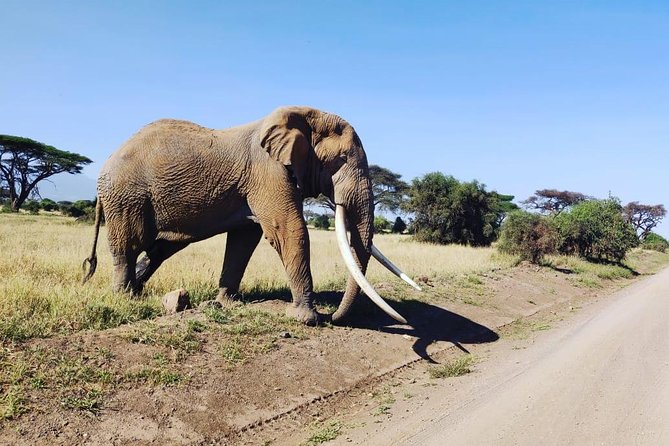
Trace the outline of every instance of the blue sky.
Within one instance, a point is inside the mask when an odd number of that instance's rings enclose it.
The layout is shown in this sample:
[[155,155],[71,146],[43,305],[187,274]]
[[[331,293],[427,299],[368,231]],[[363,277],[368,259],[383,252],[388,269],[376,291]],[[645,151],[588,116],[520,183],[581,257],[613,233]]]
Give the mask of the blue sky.
[[[209,127],[222,128],[258,119],[280,105],[297,104],[309,105],[339,114],[353,124],[360,135],[371,162],[399,172],[408,180],[435,170],[466,180],[477,179],[492,189],[524,199],[541,187],[571,190],[602,198],[612,194],[626,201],[669,204],[669,1],[480,1],[366,2],[357,1],[263,2],[91,1],[44,2],[4,0],[1,4],[0,50],[4,60],[0,76],[0,133],[23,135],[94,159],[84,174],[93,179],[109,154],[144,124],[163,117],[185,118]],[[665,222],[658,232],[669,237],[669,223]]]

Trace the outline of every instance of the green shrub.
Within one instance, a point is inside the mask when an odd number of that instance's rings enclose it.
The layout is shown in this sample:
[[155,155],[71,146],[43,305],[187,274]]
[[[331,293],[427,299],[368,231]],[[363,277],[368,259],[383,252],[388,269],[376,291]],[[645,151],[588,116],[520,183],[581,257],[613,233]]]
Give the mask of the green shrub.
[[515,255],[519,255],[522,259],[527,260],[533,263],[539,263],[542,259],[544,255],[553,253],[557,250],[558,235],[557,231],[551,220],[547,217],[542,216],[524,211],[514,211],[509,214],[502,226],[498,248],[501,252]]
[[391,223],[385,217],[381,216],[376,216],[374,219],[374,232],[377,233],[382,233],[390,229],[391,227]]
[[645,249],[658,251],[663,253],[669,251],[669,243],[666,239],[659,235],[652,232],[647,235],[643,241],[641,246]]
[[598,260],[609,260],[620,262],[625,256],[628,250],[638,245],[638,241],[634,228],[624,220],[622,213],[622,207],[617,199],[610,198],[603,200],[590,200],[579,203],[570,210],[557,215],[554,220],[560,236],[559,251],[565,254],[576,254],[589,259]]
[[86,220],[94,220],[96,202],[89,200],[79,200],[73,203],[64,201],[58,203],[60,211],[65,215],[76,218]]
[[[0,196],[0,213],[5,213],[12,212],[11,205],[11,200],[8,198],[4,198]],[[3,191],[1,186],[0,188],[0,195]]]
[[40,208],[46,211],[53,211],[58,209],[58,204],[54,201],[50,199],[46,198],[40,201]]
[[329,217],[326,215],[316,215],[309,220],[308,223],[312,225],[316,228],[319,229],[328,230],[330,226],[331,226]]
[[39,202],[32,200],[26,200],[22,207],[24,209],[32,214],[38,214],[40,209],[40,205]]

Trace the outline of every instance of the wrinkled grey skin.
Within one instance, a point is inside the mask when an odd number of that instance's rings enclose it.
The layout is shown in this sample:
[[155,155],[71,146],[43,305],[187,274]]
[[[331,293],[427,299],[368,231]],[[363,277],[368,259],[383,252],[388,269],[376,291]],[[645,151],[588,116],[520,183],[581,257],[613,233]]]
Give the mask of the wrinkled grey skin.
[[[322,193],[345,208],[355,258],[364,273],[369,259],[373,233],[373,200],[366,156],[359,138],[351,125],[336,115],[305,107],[278,108],[265,118],[246,125],[222,130],[211,130],[186,121],[161,120],[145,126],[107,160],[98,179],[98,217],[104,211],[114,268],[113,288],[138,293],[162,262],[189,244],[224,232],[228,233],[224,263],[219,283],[219,300],[229,299],[236,294],[249,260],[261,237],[265,237],[279,254],[289,278],[292,300],[288,313],[307,324],[318,323],[318,316],[313,307],[313,286],[310,268],[309,237],[302,213],[302,200]],[[350,276],[342,303],[333,317],[334,323],[344,319],[361,289]],[[94,244],[90,270],[86,279],[94,273],[96,261]],[[141,252],[147,253],[138,263],[137,258]]]

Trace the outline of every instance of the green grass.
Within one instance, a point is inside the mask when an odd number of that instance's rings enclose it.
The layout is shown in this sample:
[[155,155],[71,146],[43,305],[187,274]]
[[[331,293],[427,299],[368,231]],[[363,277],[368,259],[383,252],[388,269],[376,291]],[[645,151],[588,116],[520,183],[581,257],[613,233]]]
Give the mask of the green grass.
[[315,431],[307,440],[304,444],[307,446],[315,446],[336,439],[342,432],[345,426],[340,422],[335,420],[330,422],[326,425],[322,425],[318,427]]
[[190,321],[185,325],[160,325],[155,322],[147,321],[136,326],[125,336],[130,342],[149,345],[167,347],[176,352],[184,358],[188,355],[201,350],[202,346],[202,340],[196,335],[204,330],[204,325],[197,321]]
[[10,420],[28,411],[28,407],[26,405],[24,393],[22,387],[15,385],[13,385],[8,387],[6,391],[0,397],[0,421],[5,420]]
[[104,348],[85,349],[82,344],[71,351],[54,350],[42,348],[21,348],[17,346],[0,349],[0,420],[10,420],[34,409],[33,402],[40,408],[40,400],[50,400],[59,401],[62,407],[69,410],[97,413],[103,408],[105,398],[119,387],[144,383],[151,385],[174,386],[187,382],[188,378],[172,367],[173,363],[163,352],[156,352],[148,363],[142,360],[128,372],[127,366],[114,360],[115,355],[108,349]]
[[465,355],[456,359],[437,366],[430,367],[428,370],[430,377],[434,379],[454,377],[458,377],[472,372],[471,366],[474,364],[474,358],[470,355]]
[[101,410],[103,394],[100,390],[94,389],[90,390],[87,390],[70,395],[66,395],[61,399],[61,403],[65,408],[74,410],[83,411],[96,414]]
[[377,401],[379,405],[376,408],[372,413],[375,416],[385,415],[389,413],[392,406],[396,401],[396,399],[392,392],[390,385],[386,385],[378,391],[372,393],[372,397]]
[[1,364],[0,371],[0,419],[11,419],[31,410],[27,395],[43,394],[60,401],[64,408],[94,412],[100,409],[105,389],[112,387],[117,382],[114,374],[105,362],[98,357],[90,357],[83,355],[73,355],[58,351],[51,351],[39,348],[30,348],[21,350],[6,349],[0,357]]
[[161,367],[144,367],[136,371],[127,372],[124,377],[124,381],[137,382],[145,382],[153,385],[174,386],[186,381],[186,379],[182,374],[168,369],[163,366]]
[[598,288],[602,288],[602,282],[598,280],[595,278],[587,276],[580,276],[582,277],[577,277],[575,281],[574,282],[577,286],[581,286],[587,288],[591,288],[595,289]]
[[225,361],[231,364],[242,363],[246,357],[246,356],[238,339],[234,339],[225,343],[219,347],[219,350],[221,355]]
[[231,307],[223,308],[206,308],[203,312],[207,316],[208,320],[215,323],[215,328],[227,334],[247,336],[259,336],[277,333],[281,331],[290,331],[294,338],[304,336],[307,331],[304,325],[286,316],[279,315],[256,308],[252,305],[244,304],[238,304]]
[[552,328],[550,324],[546,323],[537,323],[532,325],[532,331],[543,331],[548,330]]

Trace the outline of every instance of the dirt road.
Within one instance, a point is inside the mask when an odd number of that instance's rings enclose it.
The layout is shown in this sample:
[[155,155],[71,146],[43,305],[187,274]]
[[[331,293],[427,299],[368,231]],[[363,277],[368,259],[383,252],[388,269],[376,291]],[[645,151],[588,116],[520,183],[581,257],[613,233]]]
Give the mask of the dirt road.
[[657,445],[669,442],[669,268],[641,281],[586,309],[558,327],[543,333],[529,346],[519,348],[508,341],[505,348],[497,349],[477,367],[476,373],[455,380],[452,386],[431,394],[419,408],[407,408],[407,415],[372,434],[351,433],[348,442],[384,445],[447,445],[613,444]]

